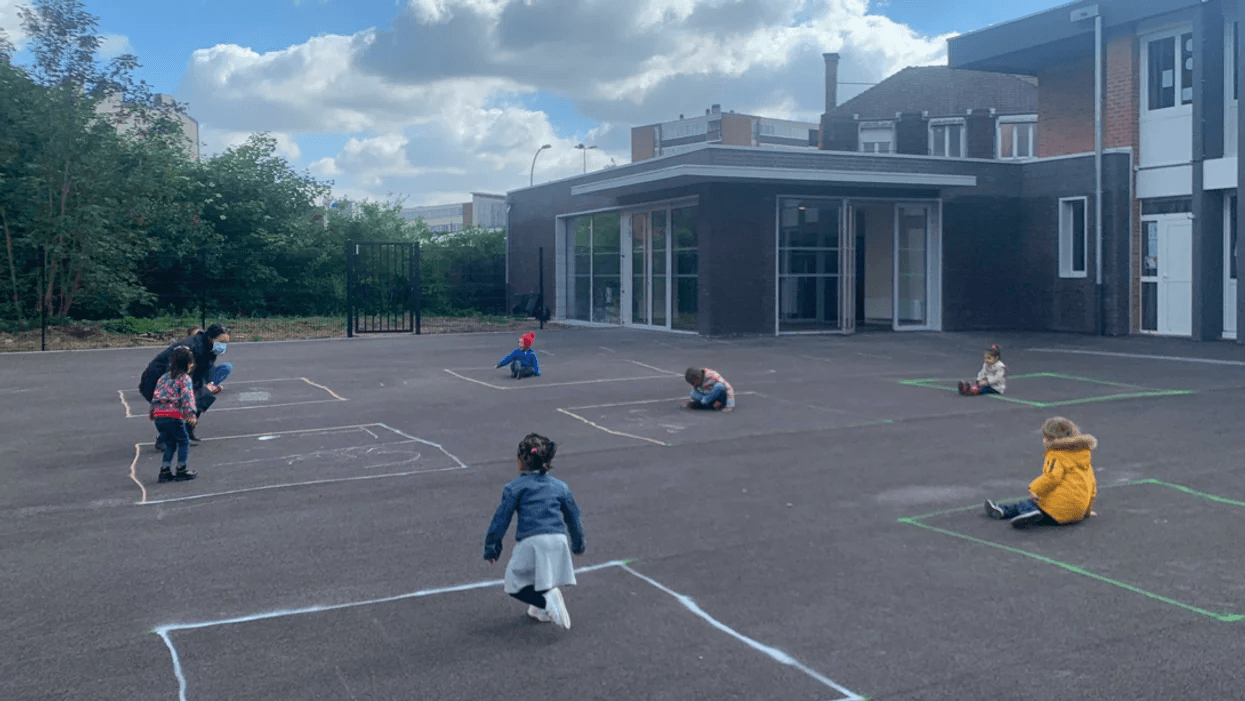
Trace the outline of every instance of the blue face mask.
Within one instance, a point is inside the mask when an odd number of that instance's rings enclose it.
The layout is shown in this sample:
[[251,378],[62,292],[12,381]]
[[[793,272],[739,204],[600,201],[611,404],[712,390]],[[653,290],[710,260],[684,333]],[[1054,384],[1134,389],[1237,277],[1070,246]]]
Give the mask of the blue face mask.
[[225,354],[227,349],[227,344],[222,342],[214,342],[212,349],[213,353],[218,356]]

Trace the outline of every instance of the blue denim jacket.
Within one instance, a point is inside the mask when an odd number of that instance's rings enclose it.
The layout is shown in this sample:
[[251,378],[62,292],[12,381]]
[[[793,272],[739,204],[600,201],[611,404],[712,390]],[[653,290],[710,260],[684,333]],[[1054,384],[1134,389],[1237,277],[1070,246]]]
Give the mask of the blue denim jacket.
[[497,560],[503,549],[502,542],[515,512],[519,512],[515,536],[516,542],[530,536],[544,534],[569,534],[572,552],[579,555],[585,552],[586,547],[579,509],[568,486],[558,478],[531,472],[522,475],[507,484],[503,490],[501,502],[490,524],[484,545],[484,560]]

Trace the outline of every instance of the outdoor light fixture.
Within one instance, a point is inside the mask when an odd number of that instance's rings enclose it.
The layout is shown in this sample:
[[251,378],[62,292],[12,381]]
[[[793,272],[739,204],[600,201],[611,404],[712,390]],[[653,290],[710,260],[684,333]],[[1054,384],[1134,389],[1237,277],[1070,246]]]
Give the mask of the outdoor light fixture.
[[586,151],[589,150],[595,149],[598,147],[595,145],[589,146],[585,146],[585,144],[581,143],[573,147],[580,150],[583,152],[583,172],[586,173]]
[[539,148],[534,156],[529,175],[529,186],[534,185],[534,167],[538,157],[543,150],[552,148],[551,144],[544,144]]

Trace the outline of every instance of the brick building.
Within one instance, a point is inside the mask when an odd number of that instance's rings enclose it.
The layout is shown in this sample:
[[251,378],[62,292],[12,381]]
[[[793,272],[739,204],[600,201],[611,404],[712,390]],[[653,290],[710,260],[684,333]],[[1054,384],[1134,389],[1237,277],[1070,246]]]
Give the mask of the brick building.
[[[1123,244],[1105,230],[1104,266],[1127,265],[1129,278],[1123,290],[1103,282],[1101,295],[1127,299],[1130,331],[1202,339],[1236,338],[1245,309],[1237,283],[1239,202],[1237,186],[1242,165],[1237,76],[1242,65],[1238,47],[1240,0],[1102,0],[1075,3],[952,39],[948,44],[951,67],[1034,76],[1038,82],[1039,158],[1054,159],[1096,152],[1095,114],[1101,114],[1102,149],[1108,153],[1127,153],[1132,162],[1130,225]],[[1078,196],[1093,210],[1096,197],[1092,182]],[[1095,72],[1102,76],[1100,105],[1096,103]]]
[[777,149],[808,149],[817,147],[818,124],[736,113],[732,111],[722,112],[720,105],[716,104],[705,110],[705,115],[681,116],[676,120],[632,128],[631,137],[632,163],[658,156],[682,153],[707,143]]
[[[1233,335],[1236,327],[1235,249],[1238,125],[1233,76],[1236,0],[1105,0],[1058,8],[950,40],[950,66],[906,69],[842,106],[837,103],[837,54],[826,54],[826,107],[815,152],[783,152],[705,143],[610,170],[509,192],[509,279],[516,294],[535,291],[545,270],[547,306],[567,322],[627,325],[715,335],[851,332],[865,325],[902,330],[1024,329],[1119,335],[1142,331],[1209,339]],[[1095,14],[1103,18],[1102,149],[1096,149]]]

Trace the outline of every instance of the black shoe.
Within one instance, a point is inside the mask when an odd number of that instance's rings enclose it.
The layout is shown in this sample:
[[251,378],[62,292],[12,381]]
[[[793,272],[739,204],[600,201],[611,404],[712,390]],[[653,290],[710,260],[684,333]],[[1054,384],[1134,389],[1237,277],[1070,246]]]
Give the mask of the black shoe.
[[174,477],[170,467],[164,465],[160,470],[158,478],[158,482],[163,483],[173,481]]
[[1023,529],[1039,524],[1044,520],[1045,514],[1039,510],[1033,511],[1021,514],[1010,520],[1011,524],[1014,528]]
[[189,470],[184,466],[179,466],[175,476],[173,477],[174,481],[187,481],[195,479],[197,477],[197,473]]
[[193,427],[187,425],[187,429],[186,427],[189,443],[190,445],[195,446],[199,445],[202,441],[196,435]]

